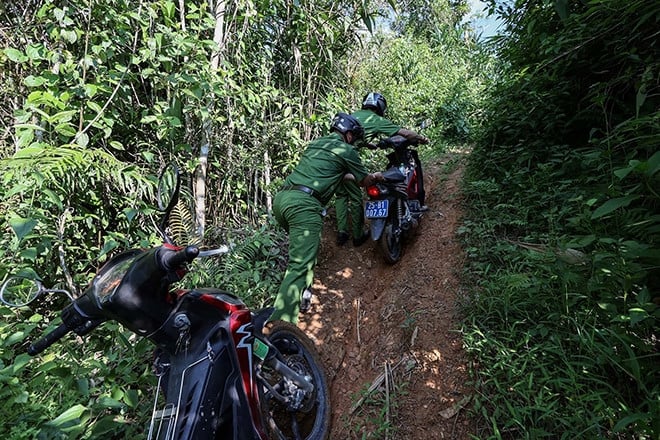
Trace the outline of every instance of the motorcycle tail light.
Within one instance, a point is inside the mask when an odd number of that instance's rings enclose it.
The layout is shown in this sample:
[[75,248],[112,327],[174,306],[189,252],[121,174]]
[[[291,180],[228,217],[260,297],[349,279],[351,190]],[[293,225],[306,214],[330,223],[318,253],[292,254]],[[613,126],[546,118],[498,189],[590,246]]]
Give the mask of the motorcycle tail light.
[[374,185],[367,187],[367,195],[372,198],[376,198],[380,196],[381,194],[381,192],[378,186]]

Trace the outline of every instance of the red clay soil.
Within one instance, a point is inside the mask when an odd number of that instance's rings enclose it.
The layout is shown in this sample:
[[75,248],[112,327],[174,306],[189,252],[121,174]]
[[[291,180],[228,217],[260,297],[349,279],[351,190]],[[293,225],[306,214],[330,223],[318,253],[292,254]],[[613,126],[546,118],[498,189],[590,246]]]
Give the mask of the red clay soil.
[[315,272],[314,295],[311,310],[301,317],[299,327],[305,330],[316,343],[327,372],[332,402],[332,440],[361,439],[403,439],[407,440],[450,439],[468,439],[472,423],[467,419],[470,391],[468,383],[467,359],[462,347],[458,306],[461,295],[460,278],[464,257],[456,232],[461,219],[461,197],[458,186],[463,167],[446,165],[449,160],[460,161],[458,154],[425,165],[426,202],[430,209],[423,218],[416,237],[405,246],[402,258],[395,266],[385,263],[374,242],[370,241],[356,249],[350,242],[341,247],[336,245],[335,220],[332,208],[325,220],[321,250]]

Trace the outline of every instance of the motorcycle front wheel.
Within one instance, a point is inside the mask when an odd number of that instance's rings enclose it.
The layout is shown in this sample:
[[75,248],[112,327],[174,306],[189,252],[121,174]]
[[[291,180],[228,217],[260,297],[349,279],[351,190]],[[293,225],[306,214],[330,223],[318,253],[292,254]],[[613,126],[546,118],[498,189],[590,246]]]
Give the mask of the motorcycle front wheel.
[[[301,375],[308,377],[314,386],[314,391],[307,393],[294,409],[288,407],[277,399],[264,387],[261,403],[266,425],[269,430],[270,438],[280,440],[296,439],[313,440],[327,440],[330,431],[331,417],[330,397],[325,374],[318,354],[311,340],[296,325],[282,321],[274,321],[271,325],[268,337],[269,342],[279,350],[287,365]],[[268,381],[269,385],[279,393],[287,397],[292,397],[291,388],[280,374],[270,369],[263,371],[263,377]]]
[[[386,262],[390,264],[394,264],[400,260],[402,253],[402,244],[397,211],[398,210],[391,206],[389,215],[387,219],[382,233],[378,241],[380,250]],[[403,203],[399,198],[397,204]]]

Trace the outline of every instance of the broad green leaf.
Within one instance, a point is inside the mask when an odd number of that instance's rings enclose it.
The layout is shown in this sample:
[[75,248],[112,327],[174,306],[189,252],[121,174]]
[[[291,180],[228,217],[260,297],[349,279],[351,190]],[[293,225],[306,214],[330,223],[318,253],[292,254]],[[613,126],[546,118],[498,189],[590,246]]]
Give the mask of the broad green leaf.
[[10,226],[16,235],[19,241],[20,241],[29,234],[31,233],[34,228],[38,223],[37,219],[30,218],[14,217],[9,220]]
[[660,151],[656,151],[653,155],[647,162],[647,168],[645,172],[645,174],[649,176],[653,176],[654,174],[660,170]]
[[123,151],[125,150],[124,146],[119,141],[113,140],[114,141],[110,141],[110,145],[113,149]]
[[126,208],[123,210],[124,214],[129,222],[133,220],[139,212],[139,210],[132,208]]
[[68,42],[69,43],[74,43],[76,42],[78,38],[77,34],[75,30],[68,30],[62,29],[60,33],[61,38]]
[[48,423],[48,425],[56,427],[64,427],[78,420],[81,416],[87,409],[86,407],[80,404],[77,404],[70,408],[65,411],[56,418]]
[[53,12],[54,17],[60,22],[62,22],[63,21],[65,16],[65,12],[64,10],[60,8],[56,8]]
[[29,393],[23,389],[13,400],[14,403],[23,404],[27,403],[29,398]]
[[23,259],[28,260],[32,262],[35,262],[37,255],[37,249],[33,247],[29,247],[31,248],[22,249],[19,254]]
[[42,55],[45,51],[45,49],[43,45],[39,45],[31,44],[27,46],[26,51],[26,55],[32,60],[43,60],[46,58]]
[[638,293],[637,298],[637,302],[641,304],[644,304],[650,302],[652,298],[648,289],[649,288],[644,288]]
[[174,21],[176,8],[174,3],[170,1],[166,1],[162,7],[163,13],[163,15],[167,18]]
[[24,331],[19,331],[13,333],[7,337],[6,338],[2,343],[3,346],[7,347],[19,342],[23,341],[27,335]]
[[99,259],[113,250],[119,247],[119,243],[117,241],[111,239],[107,241],[106,241],[99,255]]
[[44,78],[40,76],[36,76],[30,75],[24,79],[23,83],[28,87],[38,87],[42,85],[46,82]]
[[92,101],[88,101],[86,104],[89,108],[95,112],[99,113],[102,111],[102,107],[98,104]]
[[83,132],[77,134],[75,140],[77,145],[82,146],[80,147],[85,147],[88,145],[89,141],[89,136],[85,133],[81,133]]
[[85,84],[85,95],[90,98],[97,94],[98,88],[96,85],[92,84]]
[[98,406],[104,408],[120,408],[125,407],[123,403],[111,397],[107,396],[102,396],[97,399],[96,404]]
[[645,319],[649,317],[649,315],[647,311],[643,309],[639,308],[633,308],[629,309],[628,313],[630,317],[630,321],[631,325],[633,325],[644,320]]
[[642,413],[637,413],[629,415],[619,420],[613,428],[614,432],[619,432],[624,430],[630,425],[643,420],[649,419],[652,415],[646,412]]
[[72,117],[78,114],[78,110],[66,110],[57,113],[53,115],[49,118],[49,122],[53,123],[58,122],[66,122],[71,121]]
[[86,378],[81,378],[76,381],[76,382],[78,390],[83,397],[88,397],[89,395],[89,380]]
[[566,246],[568,248],[582,248],[588,246],[594,242],[598,238],[594,235],[587,235],[585,236],[575,237],[570,240]]
[[132,408],[136,408],[139,402],[139,396],[137,390],[132,389],[128,389],[124,394],[123,400],[125,404]]
[[20,124],[15,124],[14,127],[18,129],[25,129],[38,130],[42,130],[44,129],[40,126],[35,124],[26,123],[22,123]]
[[631,202],[639,198],[639,196],[630,195],[632,196],[629,196],[611,199],[606,202],[594,211],[591,217],[593,219],[597,219],[609,214],[614,211],[620,208],[628,206]]
[[28,57],[21,51],[13,48],[7,48],[3,50],[5,54],[11,61],[18,63],[21,63],[27,61]]
[[12,375],[18,375],[30,361],[31,357],[24,353],[18,355],[14,360],[13,364],[12,364],[7,368],[11,368]]
[[602,309],[612,313],[616,313],[617,309],[615,305],[610,303],[602,303],[602,302],[597,305]]
[[34,131],[32,130],[22,130],[18,140],[17,145],[20,149],[22,149],[31,145],[33,140],[34,140]]
[[67,123],[61,123],[54,127],[56,132],[65,136],[71,137],[75,136],[76,132],[76,130],[71,124]]
[[[41,314],[37,313],[34,314],[27,320],[32,323],[37,323],[42,321],[43,320],[43,316]],[[33,269],[31,274],[34,279],[38,278],[36,272],[35,273]],[[52,355],[47,355],[50,356]]]

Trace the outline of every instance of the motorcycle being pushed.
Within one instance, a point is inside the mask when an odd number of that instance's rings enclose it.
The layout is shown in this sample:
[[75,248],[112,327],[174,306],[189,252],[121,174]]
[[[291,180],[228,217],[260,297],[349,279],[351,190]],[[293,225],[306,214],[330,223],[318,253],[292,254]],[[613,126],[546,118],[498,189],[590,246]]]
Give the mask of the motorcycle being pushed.
[[388,166],[386,171],[382,172],[385,181],[376,183],[366,188],[367,198],[365,205],[365,218],[369,220],[370,233],[371,237],[376,243],[387,263],[393,264],[399,261],[402,255],[404,242],[410,239],[417,228],[423,215],[422,207],[418,199],[419,185],[419,177],[416,170],[416,159],[410,147],[418,144],[400,135],[396,135],[379,141],[378,148],[394,150],[388,156]]
[[300,329],[290,323],[277,321],[266,325],[273,308],[252,311],[236,296],[215,288],[196,288],[188,290],[175,290],[169,287],[185,274],[188,264],[198,257],[221,253],[221,250],[200,251],[196,246],[177,247],[166,232],[167,220],[179,197],[180,175],[176,166],[168,166],[161,175],[158,187],[159,210],[164,213],[159,228],[165,244],[148,250],[132,250],[119,254],[106,263],[80,297],[74,298],[67,290],[45,289],[40,282],[16,276],[9,278],[0,289],[0,300],[10,306],[25,306],[46,292],[65,292],[72,301],[61,312],[61,324],[32,344],[27,352],[36,356],[70,332],[84,336],[106,321],[115,320],[138,335],[147,338],[157,346],[154,368],[159,380],[147,438],[157,440],[257,439],[297,439],[322,440],[328,437],[330,426],[330,403],[326,378],[313,343]]

